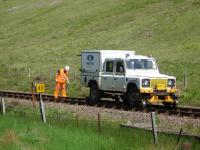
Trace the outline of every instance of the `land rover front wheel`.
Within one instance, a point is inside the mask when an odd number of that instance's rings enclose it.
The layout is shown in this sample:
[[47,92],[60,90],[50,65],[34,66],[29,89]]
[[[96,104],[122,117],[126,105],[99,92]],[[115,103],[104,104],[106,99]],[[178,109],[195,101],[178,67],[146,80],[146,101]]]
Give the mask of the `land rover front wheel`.
[[100,91],[96,84],[92,84],[90,87],[89,100],[93,102],[96,102],[100,100]]
[[137,89],[133,87],[134,88],[129,88],[127,92],[127,102],[129,106],[134,107],[138,107],[140,104],[141,103],[140,98],[140,94]]

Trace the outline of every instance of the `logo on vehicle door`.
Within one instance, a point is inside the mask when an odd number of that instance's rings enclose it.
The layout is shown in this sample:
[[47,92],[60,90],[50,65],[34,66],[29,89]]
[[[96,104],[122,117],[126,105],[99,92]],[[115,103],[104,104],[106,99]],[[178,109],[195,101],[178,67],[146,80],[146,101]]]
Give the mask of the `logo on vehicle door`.
[[87,65],[94,65],[94,61],[93,63],[94,59],[94,56],[92,55],[88,55],[87,58]]
[[91,62],[92,60],[93,62],[94,58],[92,55],[88,55],[87,58],[87,60]]

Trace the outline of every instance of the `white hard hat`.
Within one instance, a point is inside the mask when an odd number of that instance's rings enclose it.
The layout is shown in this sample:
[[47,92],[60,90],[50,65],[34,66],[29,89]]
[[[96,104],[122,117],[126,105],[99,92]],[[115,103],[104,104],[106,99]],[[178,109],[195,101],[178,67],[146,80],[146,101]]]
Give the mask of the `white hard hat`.
[[69,71],[69,66],[65,66],[65,70],[68,71]]

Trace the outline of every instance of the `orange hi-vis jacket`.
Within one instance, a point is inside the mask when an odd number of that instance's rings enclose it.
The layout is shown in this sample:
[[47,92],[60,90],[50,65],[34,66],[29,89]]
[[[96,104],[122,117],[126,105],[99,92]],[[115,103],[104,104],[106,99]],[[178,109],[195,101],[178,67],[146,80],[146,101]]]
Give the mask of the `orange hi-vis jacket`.
[[60,69],[56,75],[56,82],[63,83],[65,83],[67,81],[68,83],[68,77],[67,72],[64,71],[64,69]]

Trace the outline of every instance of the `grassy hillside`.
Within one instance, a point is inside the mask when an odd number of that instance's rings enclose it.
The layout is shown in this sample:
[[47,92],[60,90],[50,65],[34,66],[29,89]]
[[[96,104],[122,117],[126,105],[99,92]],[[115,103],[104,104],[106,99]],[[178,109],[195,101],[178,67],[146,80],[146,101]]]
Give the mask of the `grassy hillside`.
[[[82,49],[128,49],[135,50],[137,54],[151,55],[157,59],[160,67],[160,72],[166,72],[177,77],[179,88],[182,94],[182,104],[192,105],[196,105],[200,106],[200,96],[199,92],[200,74],[200,0],[138,0],[102,0],[98,1],[88,0],[42,0],[0,0],[0,89],[29,90],[31,80],[36,76],[41,76],[47,84],[47,92],[52,93],[54,86],[54,81],[49,78],[50,69],[53,68],[53,76],[56,68],[69,64],[71,68],[71,72],[78,71],[80,64],[80,58],[76,56]],[[85,90],[80,87],[75,78],[71,78],[72,82],[72,88],[80,91]],[[183,73],[187,71],[188,81],[188,88],[183,90]],[[31,70],[31,79],[27,75],[27,71],[30,66]],[[71,91],[72,95],[77,93]],[[78,87],[74,88],[75,84]]]

